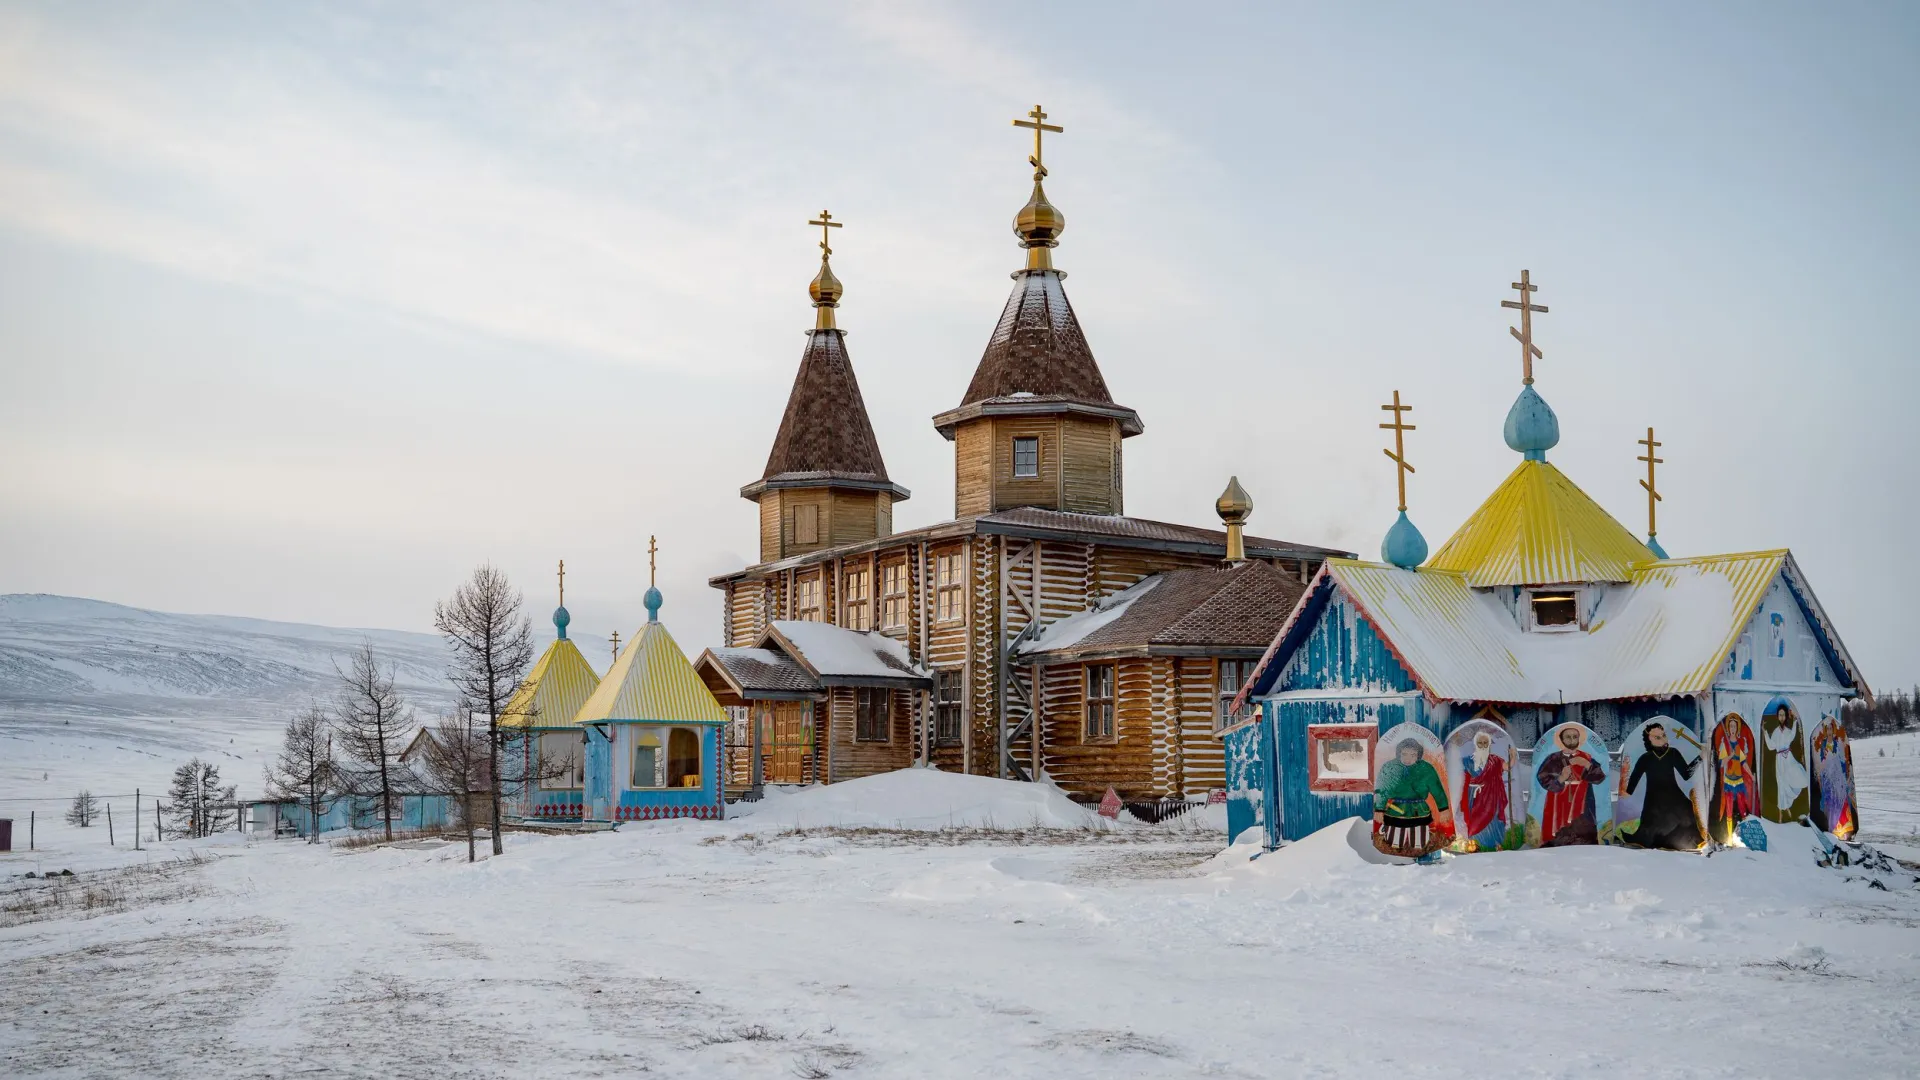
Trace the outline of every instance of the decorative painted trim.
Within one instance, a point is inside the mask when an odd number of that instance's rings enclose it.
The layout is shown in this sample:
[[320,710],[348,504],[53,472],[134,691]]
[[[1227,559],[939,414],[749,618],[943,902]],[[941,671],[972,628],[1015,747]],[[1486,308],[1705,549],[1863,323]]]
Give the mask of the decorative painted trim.
[[[1310,778],[1309,790],[1317,792],[1358,793],[1370,792],[1375,788],[1372,776],[1375,747],[1380,735],[1378,724],[1308,724],[1306,730]],[[1314,747],[1317,742],[1332,739],[1359,739],[1365,742],[1365,767],[1368,775],[1358,779],[1322,777],[1320,770],[1320,756]]]

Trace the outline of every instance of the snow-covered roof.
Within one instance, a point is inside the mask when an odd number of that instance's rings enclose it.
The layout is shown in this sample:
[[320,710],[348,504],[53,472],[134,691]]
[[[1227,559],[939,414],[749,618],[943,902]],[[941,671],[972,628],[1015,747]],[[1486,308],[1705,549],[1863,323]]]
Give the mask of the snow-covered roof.
[[1689,695],[1707,691],[1774,580],[1784,572],[1829,640],[1844,679],[1857,684],[1856,672],[1784,550],[1660,561],[1636,567],[1625,584],[1601,586],[1602,596],[1585,630],[1546,633],[1526,630],[1496,591],[1473,588],[1463,573],[1331,559],[1249,683],[1256,694],[1269,687],[1334,589],[1341,591],[1428,694],[1436,699],[1507,703],[1548,703]]
[[913,662],[904,643],[881,633],[855,631],[822,622],[784,620],[771,623],[767,636],[817,678],[833,681],[869,679],[904,680],[932,680],[929,670]]
[[1040,657],[1043,663],[1101,656],[1150,654],[1158,649],[1187,650],[1198,648],[1218,650],[1218,655],[1244,655],[1264,648],[1287,618],[1304,589],[1301,582],[1258,560],[1227,566],[1185,569],[1155,574],[1077,614],[1050,623],[1018,647],[1018,655]]

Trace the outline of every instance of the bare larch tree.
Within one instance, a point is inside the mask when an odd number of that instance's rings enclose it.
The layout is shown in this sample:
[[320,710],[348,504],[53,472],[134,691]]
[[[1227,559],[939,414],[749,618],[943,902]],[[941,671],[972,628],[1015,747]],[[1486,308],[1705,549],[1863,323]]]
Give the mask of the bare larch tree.
[[318,843],[321,819],[331,807],[334,781],[332,756],[331,727],[324,709],[317,704],[312,704],[289,720],[276,759],[265,767],[265,787],[271,798],[293,800],[303,807],[306,815],[306,832],[310,843]]
[[353,794],[378,798],[386,840],[393,839],[395,776],[407,733],[413,728],[413,713],[397,690],[392,665],[382,667],[370,643],[365,641],[353,654],[348,669],[336,668],[340,683],[335,705],[334,721],[344,753],[366,769],[362,779],[349,786]]
[[75,797],[65,816],[66,822],[81,828],[89,827],[99,814],[98,802],[89,790],[82,790]]
[[464,699],[431,729],[423,745],[423,758],[427,774],[438,789],[455,798],[453,805],[466,836],[470,863],[475,860],[475,826],[484,807],[479,802],[492,791],[490,768],[493,756],[490,752],[487,721]]
[[522,596],[512,588],[504,572],[484,563],[444,602],[435,605],[435,627],[447,638],[450,648],[449,678],[461,696],[487,717],[489,820],[493,855],[502,854],[500,760],[502,711],[535,656],[530,621],[523,612]]
[[215,763],[201,761],[197,757],[175,769],[169,793],[167,813],[173,820],[173,828],[189,837],[205,837],[224,827],[235,797],[236,785],[221,785],[219,769]]

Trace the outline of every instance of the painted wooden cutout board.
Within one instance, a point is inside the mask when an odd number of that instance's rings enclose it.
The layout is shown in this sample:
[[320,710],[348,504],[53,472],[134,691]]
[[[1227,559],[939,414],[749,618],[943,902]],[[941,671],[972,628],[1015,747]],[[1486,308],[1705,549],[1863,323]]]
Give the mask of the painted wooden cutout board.
[[1524,840],[1524,829],[1515,829],[1509,792],[1514,758],[1511,740],[1503,726],[1489,719],[1475,719],[1462,724],[1445,741],[1446,774],[1453,807],[1455,836],[1449,847],[1456,852],[1474,852],[1518,848]]
[[1622,744],[1622,762],[1620,790],[1614,801],[1615,842],[1628,845],[1682,851],[1698,851],[1706,844],[1699,796],[1708,771],[1701,767],[1702,748],[1691,732],[1668,716],[1655,716],[1627,733]]
[[1611,839],[1613,831],[1608,753],[1598,737],[1581,723],[1563,723],[1550,729],[1535,748],[1527,833],[1529,846],[1560,846],[1597,844]]
[[1432,733],[1416,724],[1403,722],[1382,735],[1375,749],[1374,788],[1374,839],[1376,848],[1388,854],[1417,858],[1450,845],[1454,831],[1449,798],[1443,778],[1445,765],[1441,743]]
[[1825,716],[1815,730],[1811,742],[1811,771],[1812,791],[1809,814],[1816,826],[1840,838],[1850,837],[1858,828],[1858,815],[1849,740],[1837,717]]
[[1807,814],[1809,777],[1806,765],[1803,733],[1798,716],[1790,704],[1783,699],[1776,699],[1768,704],[1761,723],[1764,746],[1761,759],[1761,816],[1770,821],[1790,823]]
[[1714,841],[1721,844],[1729,844],[1741,819],[1759,812],[1760,790],[1756,747],[1750,726],[1739,714],[1729,713],[1715,726],[1711,741],[1715,767],[1709,802],[1710,833]]

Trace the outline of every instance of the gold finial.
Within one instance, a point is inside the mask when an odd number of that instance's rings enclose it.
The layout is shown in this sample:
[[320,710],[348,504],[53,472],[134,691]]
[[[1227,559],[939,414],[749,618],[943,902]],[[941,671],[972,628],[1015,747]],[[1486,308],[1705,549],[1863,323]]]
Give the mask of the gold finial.
[[1636,442],[1646,447],[1647,453],[1635,459],[1647,463],[1647,477],[1639,483],[1648,492],[1648,536],[1650,540],[1657,536],[1656,505],[1663,498],[1656,489],[1655,474],[1655,465],[1665,462],[1663,458],[1655,456],[1655,450],[1663,444],[1655,440],[1653,427],[1649,426],[1645,438]]
[[1043,135],[1048,132],[1063,133],[1063,127],[1044,123],[1048,115],[1037,103],[1028,114],[1029,120],[1014,119],[1013,126],[1032,129],[1034,133],[1034,151],[1029,160],[1034,168],[1034,187],[1028,203],[1017,213],[1013,228],[1028,253],[1027,270],[1052,269],[1050,249],[1056,245],[1065,225],[1064,215],[1048,201],[1041,182],[1048,172],[1043,163]]
[[1417,426],[1404,423],[1403,414],[1412,410],[1413,406],[1401,404],[1399,390],[1394,390],[1392,404],[1382,405],[1381,410],[1393,412],[1393,422],[1380,424],[1380,428],[1393,430],[1395,434],[1395,449],[1382,451],[1397,465],[1396,475],[1398,487],[1398,510],[1404,513],[1407,508],[1405,474],[1417,471],[1404,457],[1404,432],[1417,430]]
[[1238,481],[1237,476],[1232,476],[1226,488],[1216,501],[1216,511],[1226,528],[1226,548],[1224,561],[1235,564],[1245,561],[1243,526],[1253,510],[1253,502]]
[[611,633],[612,654],[613,658],[616,662],[619,656],[620,644],[620,636],[617,629]]
[[1510,333],[1522,344],[1523,372],[1523,385],[1533,385],[1532,361],[1543,357],[1541,350],[1533,344],[1531,332],[1531,314],[1536,313],[1549,313],[1549,307],[1531,304],[1530,293],[1537,291],[1537,286],[1530,282],[1529,271],[1523,269],[1520,282],[1512,283],[1511,288],[1520,292],[1521,299],[1517,301],[1504,300],[1500,303],[1503,308],[1514,309],[1521,311],[1521,326],[1518,330],[1510,327]]
[[564,559],[560,559],[558,569],[559,599],[559,606],[564,608],[564,586],[565,572]]
[[835,323],[833,311],[844,292],[843,286],[831,271],[829,261],[832,251],[830,244],[830,229],[843,227],[843,223],[834,221],[830,212],[823,209],[818,219],[810,220],[807,224],[822,227],[822,239],[819,244],[822,251],[820,269],[810,284],[809,293],[817,310],[816,329],[834,329]]
[[649,581],[650,587],[657,586],[656,561],[657,547],[656,537],[650,535],[649,542]]

